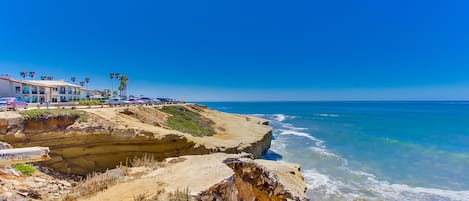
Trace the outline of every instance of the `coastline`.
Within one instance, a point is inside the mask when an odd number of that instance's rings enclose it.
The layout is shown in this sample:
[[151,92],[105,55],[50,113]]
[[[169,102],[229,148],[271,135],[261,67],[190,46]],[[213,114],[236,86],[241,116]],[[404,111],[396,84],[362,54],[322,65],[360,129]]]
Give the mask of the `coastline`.
[[[84,175],[96,171],[103,171],[116,166],[136,157],[149,156],[156,160],[164,160],[168,158],[189,155],[204,155],[212,153],[223,152],[229,154],[249,153],[254,158],[258,158],[269,149],[272,136],[272,129],[264,119],[220,112],[196,105],[189,104],[170,107],[183,107],[184,111],[196,113],[202,118],[212,121],[215,134],[211,136],[198,137],[169,128],[164,122],[171,116],[161,112],[161,107],[150,107],[146,106],[126,108],[100,108],[83,110],[87,116],[86,121],[80,122],[65,116],[56,116],[43,119],[24,120],[18,115],[9,116],[6,120],[0,121],[0,140],[7,141],[15,147],[40,146],[50,146],[52,159],[41,164],[54,168],[59,171]],[[305,189],[295,187],[294,189],[303,189],[298,192],[298,199],[303,200]],[[299,177],[304,184],[303,177],[298,171]]]
[[[252,115],[270,120],[270,124],[273,128],[273,138],[269,156],[273,159],[301,164],[308,188],[308,197],[323,200],[380,199],[385,200],[449,200],[460,201],[469,199],[469,191],[461,185],[467,185],[467,181],[461,178],[468,176],[462,171],[469,155],[463,153],[453,154],[449,151],[441,151],[435,148],[445,148],[448,142],[460,144],[458,149],[468,150],[463,142],[454,142],[455,137],[464,137],[464,119],[455,119],[454,116],[467,116],[462,108],[467,108],[466,104],[431,103],[427,102],[418,103],[362,102],[301,102],[295,105],[290,102],[246,103],[221,102],[206,105],[212,108],[224,111]],[[428,142],[428,138],[436,138],[440,140],[432,147],[411,144]],[[395,171],[388,169],[379,169],[382,165],[389,168],[393,165],[400,168]],[[408,136],[415,136],[414,141],[406,142]],[[454,164],[453,168],[446,168],[445,164]],[[404,132],[410,132],[406,135],[396,135]],[[407,162],[408,156],[412,156],[412,160]],[[437,174],[440,179],[432,180]],[[433,120],[431,125],[427,125],[429,120]],[[410,178],[402,180],[403,175]],[[439,112],[437,117],[431,114]],[[444,132],[444,135],[433,135]],[[407,163],[396,163],[402,160]],[[407,172],[414,170],[420,173]],[[421,164],[426,161],[431,164]],[[453,186],[447,185],[448,181]],[[451,130],[446,129],[451,126]],[[423,138],[427,141],[419,140]]]

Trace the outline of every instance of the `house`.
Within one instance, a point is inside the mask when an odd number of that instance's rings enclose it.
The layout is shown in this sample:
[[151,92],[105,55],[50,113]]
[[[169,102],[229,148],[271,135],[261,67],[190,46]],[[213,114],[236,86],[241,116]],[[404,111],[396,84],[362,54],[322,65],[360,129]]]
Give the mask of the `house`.
[[0,76],[0,97],[20,97],[27,102],[32,103],[55,102],[67,102],[83,100],[88,100],[91,90],[86,89],[81,86],[69,83],[62,80],[17,80],[7,76]]

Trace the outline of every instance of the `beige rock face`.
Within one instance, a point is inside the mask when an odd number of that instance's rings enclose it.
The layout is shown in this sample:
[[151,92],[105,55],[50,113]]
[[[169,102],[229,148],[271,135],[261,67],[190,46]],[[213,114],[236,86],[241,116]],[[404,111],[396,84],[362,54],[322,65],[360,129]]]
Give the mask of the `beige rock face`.
[[283,200],[308,200],[305,194],[306,189],[304,184],[304,180],[298,165],[282,162],[247,159],[247,155],[239,155],[219,153],[213,153],[215,154],[183,156],[176,158],[167,158],[161,167],[139,178],[117,184],[109,189],[85,200],[92,201],[118,201],[116,200],[129,201],[140,195],[144,194],[150,197],[156,196],[160,200],[168,200],[168,195],[178,190],[187,189],[194,200],[208,200],[227,201],[250,200]]
[[0,140],[10,143],[15,147],[45,146],[50,148],[51,160],[45,163],[56,170],[70,173],[85,174],[95,171],[101,171],[112,168],[133,158],[149,154],[158,159],[184,155],[205,154],[217,152],[234,153],[248,152],[252,154],[257,158],[270,147],[271,137],[272,137],[271,128],[265,125],[267,121],[257,118],[223,113],[196,106],[185,106],[186,108],[197,112],[215,122],[214,129],[217,134],[207,137],[195,137],[189,134],[170,129],[162,124],[168,116],[157,108],[148,106],[149,107],[134,107],[129,109],[117,108],[87,109],[89,119],[85,122],[76,122],[66,118],[52,118],[41,121],[22,122],[17,114],[6,118],[0,117]]
[[294,200],[301,201],[309,199],[305,196],[306,188],[304,184],[304,179],[301,173],[298,165],[288,163],[262,160],[253,160],[245,158],[228,158],[223,162],[235,172],[230,178],[223,181],[200,193],[196,196],[197,200],[237,201],[242,200],[273,201]]

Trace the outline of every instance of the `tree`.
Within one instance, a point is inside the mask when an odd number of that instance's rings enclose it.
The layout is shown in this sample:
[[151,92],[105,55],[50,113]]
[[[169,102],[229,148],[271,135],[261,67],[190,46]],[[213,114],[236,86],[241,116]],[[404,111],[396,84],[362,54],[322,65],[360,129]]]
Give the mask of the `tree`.
[[90,78],[88,77],[86,77],[84,81],[85,81],[87,85],[87,89],[88,87],[88,83],[90,82]]
[[115,77],[115,73],[110,73],[111,85],[111,91],[113,91],[113,80]]
[[33,71],[31,72],[29,72],[29,77],[31,77],[31,79],[34,79],[34,77],[36,73]]
[[41,80],[46,80],[47,78],[47,76],[43,75],[41,76],[40,77]]
[[111,82],[111,91],[114,91],[113,86],[113,81],[114,83],[113,79],[116,78],[119,80],[120,80],[120,73],[110,73],[109,76],[110,74]]
[[71,80],[75,85],[75,82],[77,78],[73,76],[72,78],[71,76]]
[[113,96],[117,96],[118,94],[118,92],[117,91],[113,91]]
[[52,76],[47,76],[47,80],[53,80],[55,78]]
[[128,77],[125,75],[121,75],[120,78],[120,84],[119,89],[121,93],[121,97],[122,95],[125,96],[126,96],[126,92],[128,83]]
[[104,97],[105,95],[106,99],[110,99],[109,98],[111,94],[111,90],[109,89],[105,89],[103,90],[104,94]]
[[20,76],[24,78],[22,79],[25,79],[27,75],[27,72],[25,71],[21,72],[20,71]]
[[84,81],[81,81],[79,82],[80,86],[84,87],[85,83]]

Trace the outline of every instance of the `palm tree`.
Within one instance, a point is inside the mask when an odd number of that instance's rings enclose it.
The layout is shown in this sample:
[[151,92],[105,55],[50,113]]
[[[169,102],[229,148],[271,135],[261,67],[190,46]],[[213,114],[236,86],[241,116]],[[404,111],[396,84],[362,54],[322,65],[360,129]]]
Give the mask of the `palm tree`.
[[73,76],[72,78],[71,76],[71,80],[75,85],[75,82],[77,78]]
[[27,72],[25,71],[21,72],[20,71],[20,76],[24,78],[22,79],[25,79],[27,75]]
[[111,91],[113,91],[113,80],[115,77],[115,73],[110,73],[111,85]]
[[80,86],[84,87],[85,83],[84,81],[81,81],[79,82]]
[[31,72],[29,72],[29,77],[31,77],[31,79],[34,79],[34,77],[36,73],[33,71]]
[[47,76],[47,80],[53,80],[55,78],[52,76]]
[[106,99],[110,99],[109,98],[111,94],[111,90],[109,89],[104,89],[103,91],[106,98]]
[[122,95],[126,96],[126,92],[128,83],[128,76],[124,75],[121,75],[120,78],[120,84],[119,89],[121,92],[121,97]]
[[85,81],[87,85],[87,89],[88,87],[88,83],[90,82],[90,78],[88,77],[86,77],[84,81]]
[[43,75],[41,76],[40,77],[41,80],[46,80],[47,78],[47,76]]
[[118,92],[117,91],[113,91],[113,96],[117,96],[118,94]]

